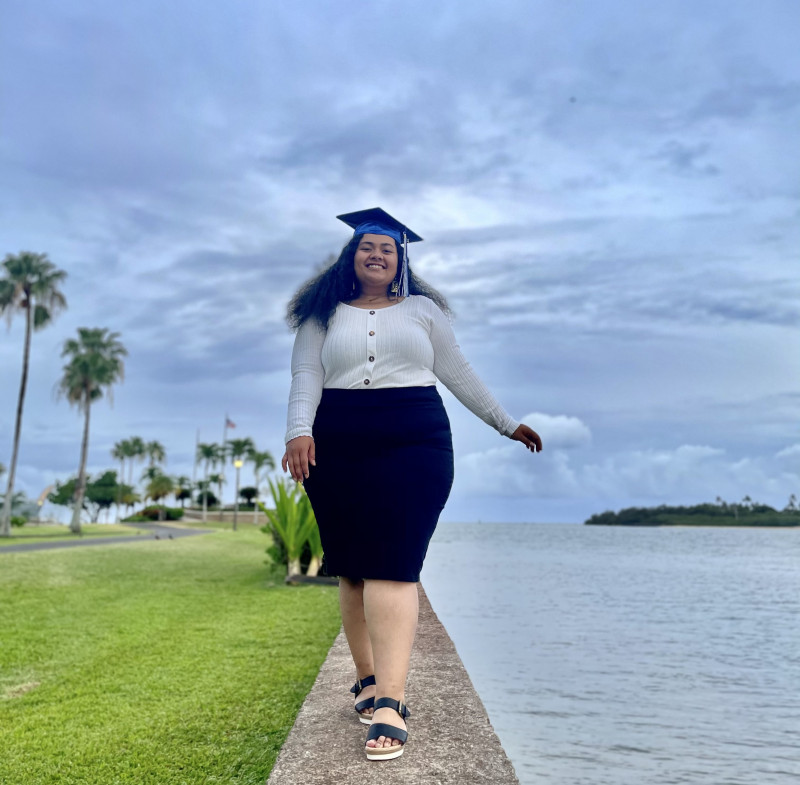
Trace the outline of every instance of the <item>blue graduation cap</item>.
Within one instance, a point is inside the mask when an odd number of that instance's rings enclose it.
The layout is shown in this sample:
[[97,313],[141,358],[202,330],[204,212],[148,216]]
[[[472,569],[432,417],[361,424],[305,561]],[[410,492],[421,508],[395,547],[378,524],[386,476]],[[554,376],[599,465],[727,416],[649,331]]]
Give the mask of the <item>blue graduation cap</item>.
[[403,249],[403,256],[398,285],[397,296],[403,297],[408,296],[408,264],[407,243],[423,241],[421,237],[380,208],[376,207],[368,209],[340,215],[336,217],[354,229],[354,237],[365,234],[377,234],[391,236]]
[[393,237],[398,243],[409,242],[417,242],[423,239],[407,227],[380,208],[377,207],[340,215],[336,217],[354,229],[354,236],[370,233],[387,235]]

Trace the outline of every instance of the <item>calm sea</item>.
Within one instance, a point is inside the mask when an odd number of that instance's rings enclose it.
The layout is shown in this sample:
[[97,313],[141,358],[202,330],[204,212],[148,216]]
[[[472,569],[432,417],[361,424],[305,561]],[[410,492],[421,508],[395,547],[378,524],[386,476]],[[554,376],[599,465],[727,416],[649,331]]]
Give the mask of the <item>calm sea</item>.
[[800,781],[800,529],[629,528],[534,524],[439,524],[421,578],[433,606],[451,636],[523,785],[547,783],[578,785],[647,785],[682,783],[717,785],[795,785]]

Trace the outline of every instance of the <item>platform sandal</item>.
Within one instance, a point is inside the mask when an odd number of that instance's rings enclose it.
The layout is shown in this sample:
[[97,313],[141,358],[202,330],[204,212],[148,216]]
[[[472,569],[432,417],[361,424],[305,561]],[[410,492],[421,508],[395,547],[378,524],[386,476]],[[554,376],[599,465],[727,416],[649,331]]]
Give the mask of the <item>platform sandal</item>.
[[[360,702],[356,703],[354,708],[358,715],[360,722],[369,725],[372,723],[372,715],[363,712],[367,709],[373,708],[375,700],[373,696]],[[357,695],[361,692],[364,687],[376,684],[375,675],[371,675],[357,681],[349,691]]]
[[[398,740],[401,744],[388,747],[365,747],[366,756],[368,760],[387,760],[399,757],[403,754],[405,744],[408,738],[407,730],[384,723],[372,722],[366,740],[376,740],[381,736]],[[374,701],[374,711],[386,707],[394,709],[404,720],[412,714],[405,704],[389,697],[382,697]]]

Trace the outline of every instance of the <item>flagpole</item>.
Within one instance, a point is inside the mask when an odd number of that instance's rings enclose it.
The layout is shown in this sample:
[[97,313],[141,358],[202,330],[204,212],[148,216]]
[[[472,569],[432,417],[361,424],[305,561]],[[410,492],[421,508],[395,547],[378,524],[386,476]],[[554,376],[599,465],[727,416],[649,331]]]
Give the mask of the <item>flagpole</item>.
[[[222,470],[224,476],[226,467],[226,450],[227,434],[229,419],[227,411],[226,410],[222,447]],[[219,505],[221,517],[224,521],[224,511],[222,500],[220,497]],[[222,497],[222,491],[219,496]]]
[[193,465],[192,486],[193,490],[196,483],[196,474],[198,458],[198,453],[200,433],[199,427],[196,432],[196,441],[194,455]]

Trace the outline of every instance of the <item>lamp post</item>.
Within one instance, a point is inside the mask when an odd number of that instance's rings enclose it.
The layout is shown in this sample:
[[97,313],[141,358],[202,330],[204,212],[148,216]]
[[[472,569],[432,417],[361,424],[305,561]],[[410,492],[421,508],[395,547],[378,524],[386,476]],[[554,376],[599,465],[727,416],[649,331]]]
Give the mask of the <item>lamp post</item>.
[[236,469],[236,492],[234,504],[233,531],[237,531],[238,507],[238,502],[240,482],[240,470],[243,465],[243,460],[237,457],[234,461],[234,465]]

